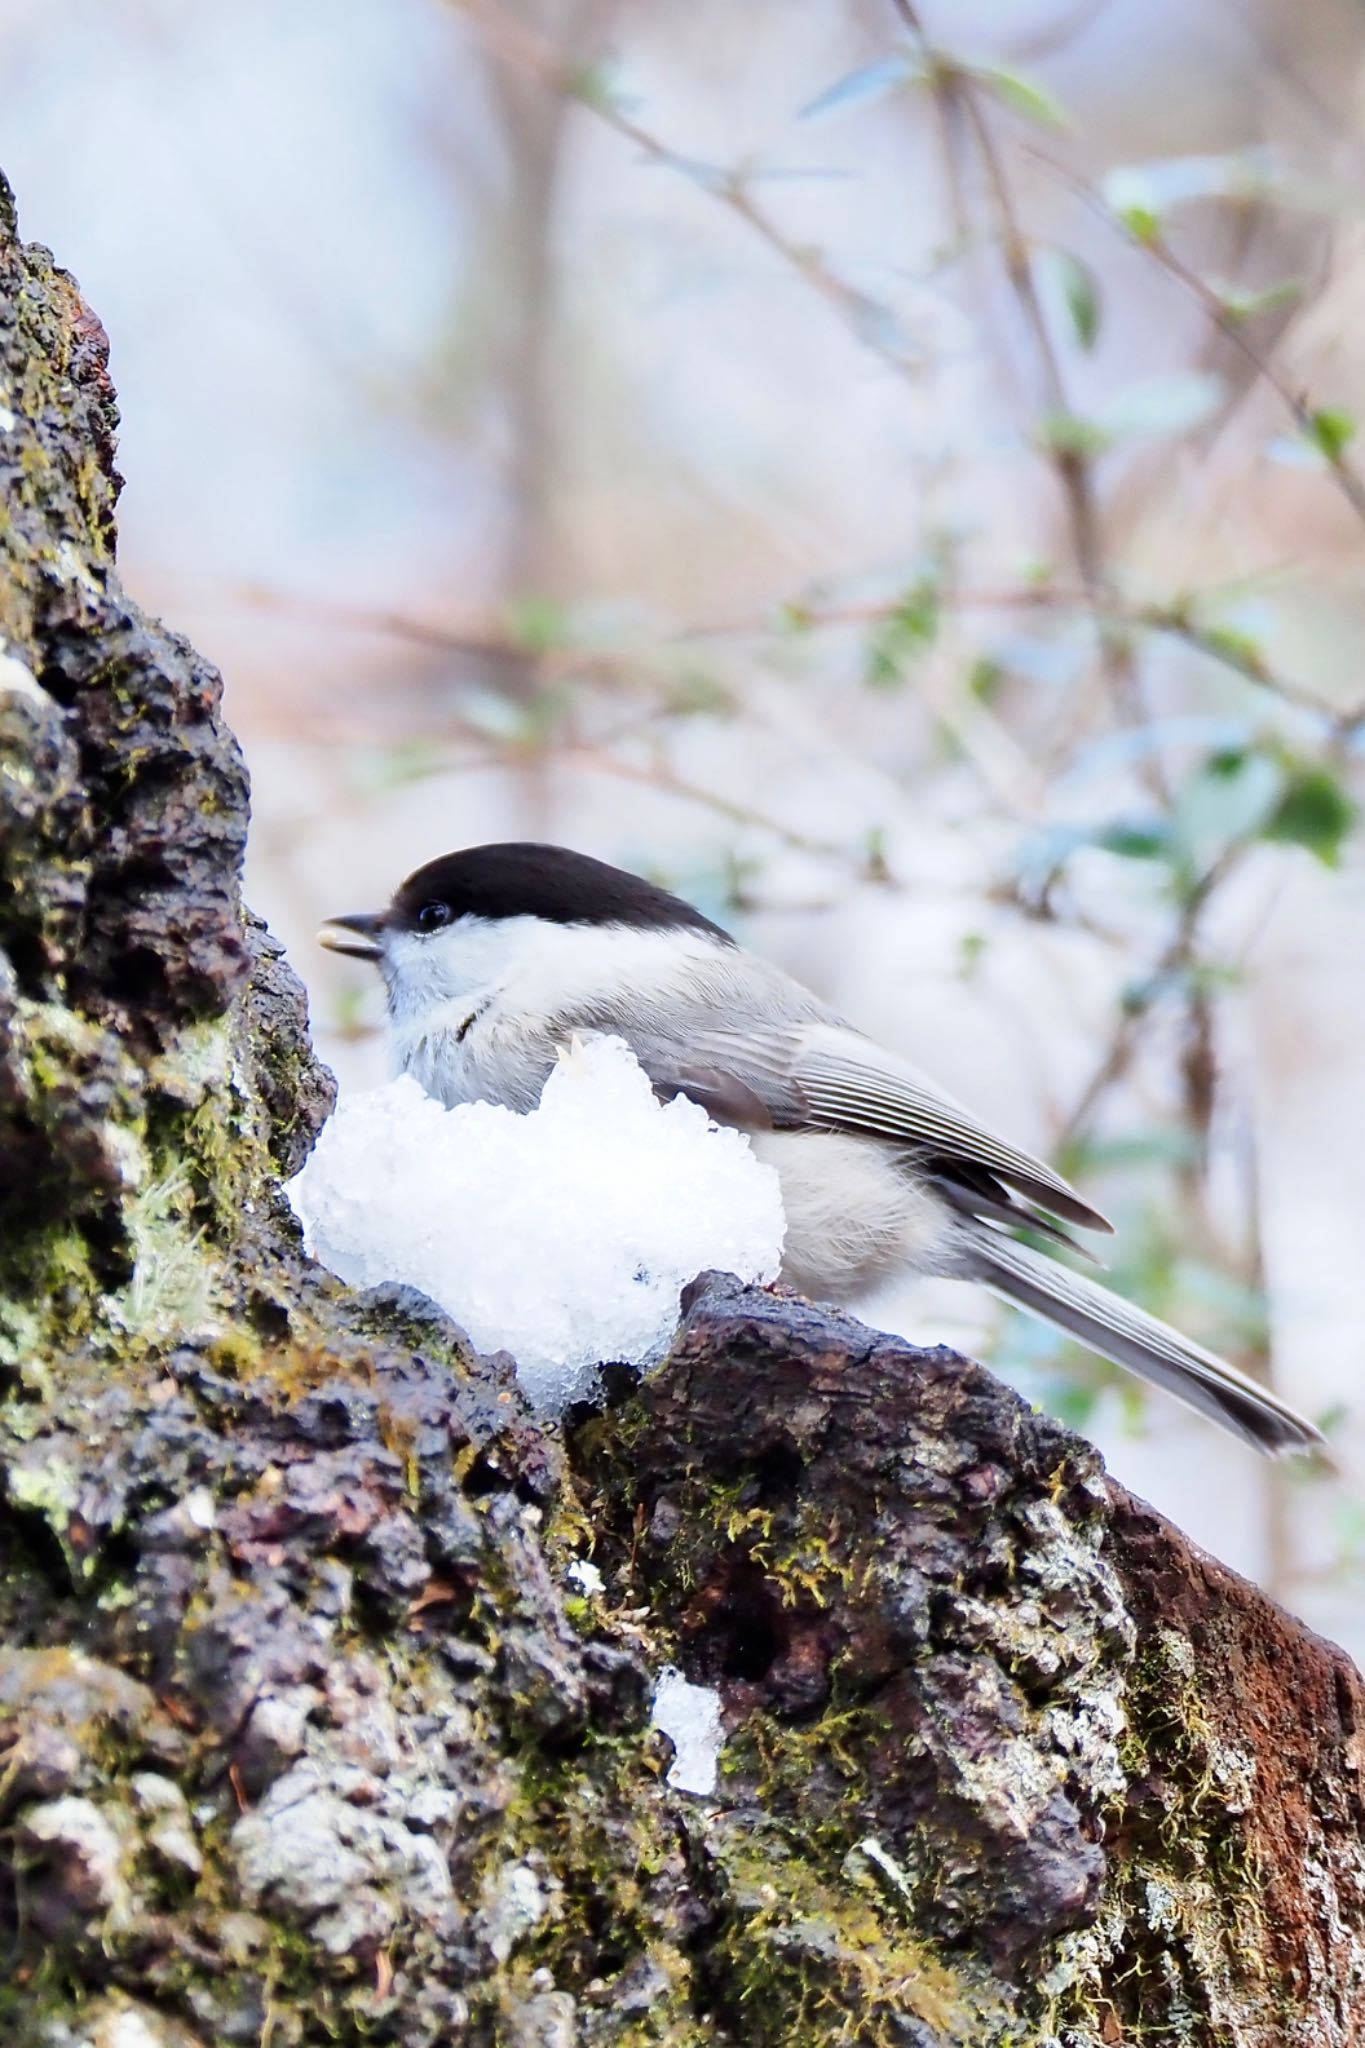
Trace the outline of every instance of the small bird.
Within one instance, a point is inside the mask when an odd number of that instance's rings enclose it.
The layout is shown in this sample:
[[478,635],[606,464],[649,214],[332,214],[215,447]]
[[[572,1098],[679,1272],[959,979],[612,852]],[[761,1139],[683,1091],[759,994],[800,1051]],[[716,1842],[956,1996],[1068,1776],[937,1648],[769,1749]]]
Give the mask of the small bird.
[[1015,1231],[1080,1251],[1067,1226],[1106,1232],[1113,1227],[1050,1167],[997,1135],[913,1066],[857,1030],[794,979],[746,950],[698,910],[648,881],[571,850],[542,843],[480,845],[436,859],[407,877],[384,912],[336,916],[318,932],[324,947],[374,961],[386,982],[392,1061],[446,1107],[484,1100],[524,1113],[534,1108],[559,1052],[575,1034],[606,1033],[625,1040],[663,1100],[682,1094],[748,1135],[755,1154],[778,1172],[786,1220],[782,1278],[820,1300],[848,1300],[899,1269],[981,1282],[1271,1454],[1314,1448],[1321,1432],[1265,1388],[1149,1314],[1016,1236]]

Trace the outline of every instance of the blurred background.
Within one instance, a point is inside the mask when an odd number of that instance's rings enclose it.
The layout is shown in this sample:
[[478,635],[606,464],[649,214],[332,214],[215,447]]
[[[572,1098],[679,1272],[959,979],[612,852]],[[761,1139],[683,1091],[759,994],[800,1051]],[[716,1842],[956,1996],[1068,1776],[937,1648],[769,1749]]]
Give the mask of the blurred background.
[[1365,238],[1365,26],[1354,0],[566,0],[8,1],[0,20],[4,155],[28,234],[53,244],[108,326],[123,417],[121,563],[129,587],[220,663],[256,790],[249,888],[309,986],[320,1047],[348,1086],[382,1076],[377,986],[312,943],[324,913],[376,906],[403,872],[441,850],[491,837],[552,837],[653,874],[701,903],[1022,1141],[1058,1159],[1118,1221],[1115,1280],[1274,1384],[1332,1430],[1342,1481],[1271,1469],[1196,1419],[964,1288],[906,1285],[870,1306],[874,1320],[975,1351],[1099,1440],[1117,1476],[1360,1656],[1365,1653],[1365,871],[1356,808],[1365,778]]

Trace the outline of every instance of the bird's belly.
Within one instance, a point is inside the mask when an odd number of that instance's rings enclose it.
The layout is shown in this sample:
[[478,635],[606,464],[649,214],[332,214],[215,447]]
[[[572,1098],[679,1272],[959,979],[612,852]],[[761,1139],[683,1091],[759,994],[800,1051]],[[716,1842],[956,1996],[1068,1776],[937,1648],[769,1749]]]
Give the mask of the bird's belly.
[[953,1213],[940,1196],[908,1168],[903,1155],[876,1139],[834,1133],[769,1131],[751,1134],[754,1155],[779,1173],[786,1224],[781,1278],[803,1292],[824,1300],[850,1299],[899,1268],[941,1273],[949,1259]]

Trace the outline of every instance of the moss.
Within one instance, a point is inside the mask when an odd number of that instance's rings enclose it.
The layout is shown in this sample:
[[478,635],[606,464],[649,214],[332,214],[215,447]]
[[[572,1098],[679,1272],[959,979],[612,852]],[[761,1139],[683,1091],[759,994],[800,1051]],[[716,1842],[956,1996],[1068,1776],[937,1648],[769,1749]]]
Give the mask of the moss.
[[88,2001],[71,1957],[55,1945],[51,1945],[17,1971],[0,1971],[0,2037],[20,2048],[46,2048],[46,2042],[62,2038],[59,2028],[74,2027],[83,2012],[88,2011]]
[[831,1880],[813,1867],[806,1844],[766,1817],[714,1828],[707,1839],[727,1880],[728,1911],[708,1969],[721,2013],[748,2048],[785,2048],[796,2041],[826,2048],[905,2048],[908,2020],[919,2021],[940,2042],[970,2048],[1000,2038],[1007,2011],[1004,1996],[978,1964],[950,1965],[916,1930],[912,1906],[894,1861],[871,1838],[849,1853]]
[[699,2018],[694,1967],[672,1908],[682,1856],[661,1800],[662,1749],[635,1738],[589,1737],[583,1745],[561,1755],[528,1746],[517,1766],[518,1788],[482,1858],[485,1876],[510,1861],[530,1859],[545,1872],[552,1909],[518,1946],[511,1967],[473,1994],[474,2011],[495,2028],[518,1998],[529,1993],[532,1973],[548,1969],[558,1989],[610,2006],[614,1981],[627,1969],[649,1968],[655,1988],[646,2011],[610,2037],[623,2048],[709,2048],[717,2036]]
[[1083,2042],[1117,2039],[1154,2048],[1223,2048],[1228,2015],[1263,2009],[1270,2024],[1287,2024],[1280,1996],[1268,1974],[1257,1855],[1248,1827],[1254,1774],[1250,1758],[1219,1739],[1202,1698],[1194,1655],[1187,1639],[1157,1626],[1142,1644],[1131,1669],[1126,1696],[1128,1726],[1121,1754],[1129,1792],[1107,1817],[1112,1853],[1097,1925],[1065,1941],[1043,1988],[1040,2017],[1045,2033]]
[[222,1018],[191,1025],[178,1032],[150,1069],[153,1095],[148,1142],[154,1173],[181,1176],[192,1193],[195,1218],[216,1241],[229,1242],[239,1232],[244,1211],[265,1198],[273,1171],[259,1110],[238,1067],[231,1019]]
[[238,1323],[214,1336],[207,1346],[207,1355],[210,1363],[227,1377],[244,1380],[263,1366],[269,1349],[254,1332]]
[[94,1267],[90,1242],[78,1228],[56,1229],[38,1220],[28,1230],[10,1230],[0,1241],[0,1363],[16,1366],[54,1356],[85,1341],[100,1320],[102,1295]]
[[188,1100],[145,1094],[140,1075],[103,1031],[54,1005],[22,1002],[16,1008],[27,1102],[17,1143],[41,1144],[47,1161],[27,1188],[26,1212],[12,1222],[0,1247],[0,1362],[53,1353],[102,1336],[135,1353],[153,1339],[206,1321],[230,1292],[212,1241],[227,1238],[248,1182],[259,1191],[266,1171],[239,1123],[233,1130],[200,1074],[190,1074]]
[[[827,1697],[816,1712],[786,1717],[754,1708],[730,1734],[720,1760],[719,1811],[698,1807],[693,1832],[710,1870],[718,1924],[694,1961],[692,2009],[711,2013],[744,2048],[905,2045],[912,2019],[941,2041],[973,2048],[1007,2040],[1008,1999],[981,1959],[953,1953],[923,1930],[922,1874],[913,1877],[868,1832],[878,1802],[869,1773],[896,1740],[873,1688],[857,1685],[836,1654]],[[653,1542],[643,1508],[613,1527],[611,1475],[631,1473],[643,1418],[626,1410],[589,1422],[575,1440],[575,1464],[609,1479],[606,1496],[571,1494],[547,1530],[547,1547],[565,1560],[591,1547],[608,1572],[607,1591],[584,1604],[580,1619],[595,1629],[611,1628],[647,1607],[655,1618],[651,1663],[706,1661],[700,1638],[715,1627],[717,1584],[743,1584],[754,1606],[780,1611],[798,1628],[820,1629],[821,1617],[855,1598],[871,1597],[878,1564],[872,1550],[803,1499],[767,1500],[753,1471],[685,1472],[669,1486],[668,1542]],[[620,1853],[608,1843],[581,1857],[582,1881],[553,1861],[568,1895],[612,1884]],[[630,1925],[632,1901],[616,1895],[611,1914]],[[662,1614],[682,1619],[672,1632],[657,1628]],[[549,1810],[560,1813],[564,1796],[554,1793]]]
[[243,1214],[269,1202],[273,1171],[258,1109],[235,1073],[230,1023],[220,1019],[173,1034],[144,1077],[105,1031],[57,1005],[20,1001],[15,1011],[26,1105],[17,1142],[41,1147],[46,1163],[27,1186],[25,1209],[0,1239],[0,1364],[60,1353],[78,1344],[101,1341],[132,1361],[163,1339],[218,1323],[239,1328],[240,1282],[222,1253],[241,1234]]

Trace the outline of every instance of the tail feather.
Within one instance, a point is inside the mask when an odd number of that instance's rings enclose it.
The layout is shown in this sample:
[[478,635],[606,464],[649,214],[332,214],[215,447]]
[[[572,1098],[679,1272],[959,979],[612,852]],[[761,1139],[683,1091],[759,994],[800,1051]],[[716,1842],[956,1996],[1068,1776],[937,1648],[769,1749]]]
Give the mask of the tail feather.
[[1005,1298],[1053,1323],[1102,1355],[1170,1393],[1271,1455],[1315,1449],[1323,1444],[1322,1432],[1264,1387],[1149,1314],[1086,1277],[985,1225],[972,1229],[967,1271]]

